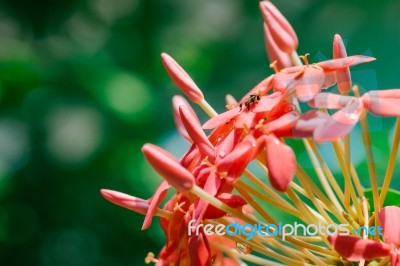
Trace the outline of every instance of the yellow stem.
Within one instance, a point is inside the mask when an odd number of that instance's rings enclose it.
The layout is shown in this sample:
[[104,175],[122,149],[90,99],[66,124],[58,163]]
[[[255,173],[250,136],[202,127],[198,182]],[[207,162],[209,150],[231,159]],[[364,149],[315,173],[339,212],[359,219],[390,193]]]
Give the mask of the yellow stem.
[[318,178],[322,185],[328,197],[335,206],[340,212],[344,210],[338,201],[338,200],[333,192],[332,187],[334,188],[339,197],[343,194],[340,188],[332,174],[326,164],[322,157],[319,153],[317,147],[313,141],[309,139],[302,140],[303,141],[312,164],[316,174],[317,174]]
[[[368,122],[366,118],[366,116],[365,116],[361,119],[362,135],[363,135],[364,145],[367,157],[368,168],[369,172],[372,191],[374,206],[374,210],[376,213],[379,212],[380,207],[379,198],[378,182],[376,174],[376,170],[374,161],[373,157],[372,148],[371,138],[370,138]],[[379,235],[377,233],[374,237],[375,241],[379,239]],[[378,219],[375,219],[375,226],[377,229],[378,225]]]
[[[246,169],[243,174],[252,182],[264,192],[262,193],[256,190],[252,188],[241,180],[236,181],[236,183],[242,184],[247,186],[252,189],[251,193],[257,195],[257,197],[285,211],[296,216],[299,215],[298,211],[285,199],[279,194],[272,189],[272,188],[268,186],[254,175],[253,173]],[[259,165],[265,170],[266,170],[265,166],[263,165]],[[269,198],[268,195],[272,197],[273,199]],[[256,194],[256,191],[259,192]],[[259,195],[264,195],[262,196],[258,196]]]
[[[354,183],[355,188],[358,195],[360,197],[364,195],[364,191],[357,173],[353,164],[350,161],[350,172],[352,179]],[[344,148],[341,142],[339,140],[339,147],[342,152],[343,154],[344,152]]]
[[[312,213],[307,207],[307,206],[298,196],[295,192],[290,189],[286,192],[289,197],[293,202],[299,209],[304,215],[306,219],[303,219],[303,221],[309,224],[315,224],[315,225],[319,224],[320,220],[316,219],[316,218]],[[320,235],[321,239],[329,246],[330,245],[326,235]]]
[[398,118],[397,117],[394,136],[388,164],[387,169],[381,191],[379,199],[380,203],[380,206],[383,206],[390,184],[392,178],[395,165],[395,163],[398,151],[400,139],[400,119]]
[[[311,179],[304,170],[299,166],[298,166],[296,174],[301,181],[304,188],[309,188],[310,192],[314,192],[316,196],[319,201],[321,201],[324,203],[320,206],[324,207],[325,206],[327,210],[333,214],[340,222],[345,223],[346,223],[346,221],[342,215],[342,212],[341,212],[337,209],[335,207],[329,200],[317,187],[314,182],[309,182]],[[317,202],[316,204],[318,204],[318,200]]]
[[[351,179],[350,174],[346,166],[346,162],[344,160],[344,156],[341,148],[340,141],[337,140],[332,142],[335,153],[341,169],[344,177],[345,183],[346,184],[348,184],[352,201],[353,201],[354,208],[355,207],[358,219],[361,222],[363,219],[362,210],[357,196],[353,185]],[[351,214],[353,213],[349,211],[350,215]]]
[[300,58],[297,53],[297,51],[292,51],[290,54],[291,59],[294,66],[299,66],[303,65],[303,64]]
[[218,114],[205,99],[200,100],[202,101],[197,102],[197,103],[201,108],[208,116],[213,117],[217,116]]
[[[344,138],[344,157],[346,164],[347,171],[351,172],[350,171],[351,160],[350,149],[350,134],[347,134]],[[344,202],[344,203],[346,206],[350,206],[350,188],[348,184],[346,183],[345,183]]]
[[243,187],[244,186],[235,186],[236,189],[246,201],[246,202],[256,210],[267,223],[271,223],[276,224],[278,223],[266,212],[264,208],[259,205],[246,191]]

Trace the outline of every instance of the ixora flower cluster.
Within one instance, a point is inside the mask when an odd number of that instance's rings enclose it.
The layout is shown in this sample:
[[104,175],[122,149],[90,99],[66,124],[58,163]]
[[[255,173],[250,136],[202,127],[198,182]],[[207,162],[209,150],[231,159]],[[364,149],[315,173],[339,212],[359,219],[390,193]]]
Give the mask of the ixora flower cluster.
[[[367,118],[367,113],[379,116],[400,116],[400,89],[369,91],[361,96],[357,87],[352,85],[349,67],[374,60],[366,56],[347,56],[341,37],[336,35],[333,42],[333,60],[310,64],[306,56],[297,56],[298,38],[289,23],[270,1],[261,1],[260,5],[264,21],[265,36],[268,55],[275,73],[262,81],[252,89],[238,103],[230,94],[226,98],[226,112],[217,114],[205,100],[203,94],[186,72],[168,54],[162,54],[162,61],[171,79],[192,102],[199,105],[211,118],[202,125],[187,101],[181,96],[175,96],[172,103],[177,130],[192,146],[179,161],[163,149],[152,144],[145,144],[141,150],[150,164],[164,179],[151,198],[145,200],[114,191],[104,189],[100,191],[108,201],[146,216],[142,229],[150,227],[154,216],[158,216],[166,237],[166,243],[157,257],[150,252],[144,261],[158,265],[245,265],[245,261],[261,265],[352,265],[353,261],[360,265],[400,265],[400,207],[384,205],[393,173],[400,136],[400,122],[396,123],[393,144],[383,185],[379,184],[374,164]],[[265,225],[278,223],[265,206],[271,206],[295,217],[305,224],[333,225],[344,224],[348,226],[348,235],[338,233],[310,235],[288,235],[284,240],[271,234],[267,236],[256,235],[250,239],[241,234],[208,234],[204,228],[209,224],[213,226],[235,224]],[[369,172],[373,202],[370,206],[350,156],[350,132],[359,121],[361,126]],[[296,160],[295,152],[284,142],[289,138],[301,138],[313,165],[316,177],[315,182]],[[318,142],[331,142],[342,172],[341,176],[334,176],[318,149]],[[266,176],[256,175],[246,167],[254,160]],[[177,192],[161,207],[170,187]],[[383,234],[369,234],[368,228],[383,228]],[[300,103],[310,106],[306,112],[300,111]],[[338,93],[330,92],[325,90],[336,85]],[[343,186],[339,185],[341,177],[345,181]],[[194,227],[198,232],[187,232]],[[205,134],[204,129],[211,130],[210,134]]]

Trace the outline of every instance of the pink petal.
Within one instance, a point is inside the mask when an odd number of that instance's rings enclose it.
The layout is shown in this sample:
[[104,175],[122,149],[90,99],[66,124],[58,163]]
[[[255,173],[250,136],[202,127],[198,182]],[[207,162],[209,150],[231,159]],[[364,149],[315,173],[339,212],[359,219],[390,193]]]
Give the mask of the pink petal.
[[296,172],[297,164],[294,152],[290,147],[281,142],[277,138],[272,135],[269,135],[266,140],[265,146],[266,158],[266,165],[268,169],[268,173],[270,182],[272,186],[277,190],[283,192],[287,190]]
[[208,156],[213,161],[214,155],[214,148],[202,128],[196,116],[193,115],[188,109],[181,105],[179,107],[180,115],[182,122],[186,129],[190,137],[198,147],[203,156]]
[[[183,124],[181,119],[179,110],[179,106],[185,106],[185,108],[191,112],[193,116],[197,118],[194,111],[189,104],[185,99],[185,98],[179,95],[174,95],[172,101],[173,99],[173,111],[175,124],[177,129],[181,136],[191,143],[193,143],[193,141],[188,134]],[[201,123],[198,121],[197,119],[198,123]]]
[[362,101],[365,107],[369,112],[379,116],[400,116],[400,89],[392,89],[390,90],[370,91],[362,96]]
[[252,153],[255,144],[249,141],[245,141],[247,142],[242,142],[237,145],[233,151],[223,158],[218,162],[217,167],[218,172],[227,172],[231,175],[236,177],[240,176],[250,160]]
[[359,120],[361,114],[363,109],[362,103],[358,99],[355,98],[344,108],[338,111],[325,123],[320,126],[316,129],[314,133],[314,137],[317,142],[322,142],[331,141],[342,137],[350,132]]
[[319,93],[310,101],[308,103],[311,107],[316,108],[336,109],[340,109],[345,107],[353,98],[354,97],[349,96],[345,96],[332,93]]
[[146,214],[144,222],[142,226],[142,230],[144,230],[148,228],[151,224],[152,223],[152,219],[158,207],[161,203],[165,197],[170,187],[168,183],[164,180],[159,186],[151,199],[149,208]]
[[278,73],[277,74],[281,73],[286,74],[294,74],[299,72],[307,66],[301,65],[298,66],[296,66],[288,67],[283,69]]
[[207,266],[212,265],[211,258],[211,253],[207,238],[203,232],[201,231],[202,232],[198,235],[193,235],[189,236],[188,243],[188,250],[190,258],[190,265],[203,266]]
[[335,250],[343,257],[350,261],[369,260],[389,255],[390,251],[390,246],[384,243],[377,242],[372,240],[364,239],[348,235],[332,235],[327,238]]
[[250,127],[253,125],[256,113],[246,111],[242,111],[236,118],[235,121],[235,128],[244,128],[245,126]]
[[[349,68],[348,67],[343,69],[336,72],[337,82],[338,88],[341,94],[346,94],[351,91],[352,84],[350,72]],[[340,35],[336,34],[334,38],[333,47],[333,57],[334,59],[347,57],[347,53],[344,44]]]
[[226,137],[216,144],[216,161],[222,159],[234,149],[234,147],[237,143],[237,135],[235,130],[232,130]]
[[383,229],[384,237],[383,235],[384,242],[390,244],[394,244],[395,246],[399,246],[400,244],[400,208],[396,206],[388,206],[381,209],[380,210],[378,214],[380,224]]
[[204,129],[212,129],[229,122],[229,121],[235,117],[240,113],[239,108],[240,107],[237,107],[230,110],[220,114],[208,120],[202,127]]
[[187,73],[183,69],[175,60],[166,53],[161,53],[162,62],[170,77],[179,89],[180,89],[189,97],[191,101],[196,102],[196,103],[204,99],[204,95]]
[[292,129],[299,116],[297,112],[290,112],[283,115],[277,119],[264,125],[264,131],[273,133],[277,131],[286,131]]
[[299,77],[299,81],[297,84],[289,85],[289,88],[294,87],[295,89],[296,95],[299,100],[305,102],[313,99],[315,95],[319,93],[323,87],[325,79],[325,74],[323,70],[318,69],[311,67],[307,67],[303,75]]
[[127,194],[111,190],[105,189],[101,189],[100,191],[103,197],[114,204],[128,209],[135,212],[145,215],[146,214],[148,210],[150,205],[149,201],[139,198],[134,197]]
[[298,46],[298,40],[297,36],[295,32],[290,24],[277,8],[269,1],[260,1],[260,8],[265,22],[271,33],[272,37],[275,41],[279,48],[283,51],[289,53],[296,50]]
[[376,60],[375,58],[367,56],[360,55],[357,55],[353,56],[325,61],[317,63],[317,65],[321,67],[326,71],[334,71],[346,68],[351,66],[356,65],[363,63],[370,62]]
[[[241,196],[235,195],[228,193],[222,193],[216,196],[216,198],[230,207],[235,209],[243,206],[247,203],[246,202]],[[211,205],[208,205],[208,207],[204,215],[204,219],[216,219],[221,217],[225,215],[227,213]]]
[[[276,74],[275,73],[273,85],[274,89],[275,92],[288,93],[292,93],[292,92],[299,81],[299,80],[294,78],[297,76],[297,71],[302,71],[303,68],[304,70],[304,66],[298,67],[297,66],[292,68],[286,69],[284,69]],[[294,71],[294,69],[299,70],[292,73],[291,73],[293,68]],[[290,73],[283,72],[286,70],[290,71],[288,72]]]
[[267,51],[269,62],[272,63],[275,61],[277,62],[277,66],[278,70],[280,70],[286,67],[288,67],[292,66],[292,62],[290,56],[286,53],[281,50],[276,43],[273,38],[268,29],[267,25],[264,22],[264,33]]
[[200,154],[199,150],[195,144],[192,144],[189,149],[182,157],[180,160],[180,163],[183,167],[187,169],[191,169],[194,165],[196,165],[201,158],[201,154]]
[[323,88],[328,88],[335,85],[337,83],[336,72],[325,72],[325,80],[323,86]]
[[161,148],[156,146],[152,144],[145,144],[142,148],[142,152],[143,152],[147,160],[154,169],[171,185],[180,192],[184,192],[188,191],[193,187],[194,183],[194,177],[188,170],[181,166],[179,162],[169,153]]
[[323,112],[315,110],[313,110],[302,114],[296,122],[294,127],[293,129],[293,133],[292,137],[299,138],[308,138],[313,137],[314,133],[315,130],[321,125],[325,123],[331,118],[329,115]]
[[[214,197],[216,195],[221,184],[221,180],[220,176],[213,171],[211,171],[210,174],[207,179],[203,188],[203,190],[207,192],[210,196]],[[204,199],[198,199],[198,200],[195,205],[194,216],[193,218],[196,220],[195,226],[196,226],[201,222],[209,204],[208,202],[203,200]]]
[[252,112],[258,113],[259,112],[268,112],[272,110],[282,99],[282,93],[278,92],[272,94],[264,96],[261,96],[255,108],[253,108]]

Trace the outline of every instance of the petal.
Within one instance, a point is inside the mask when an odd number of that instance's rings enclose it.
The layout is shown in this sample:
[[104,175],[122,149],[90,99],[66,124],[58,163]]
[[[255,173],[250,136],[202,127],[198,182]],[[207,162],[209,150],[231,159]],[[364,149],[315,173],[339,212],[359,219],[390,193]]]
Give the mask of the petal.
[[198,102],[204,99],[204,95],[187,73],[183,69],[172,57],[165,53],[161,53],[162,62],[170,77],[179,89],[180,89],[189,97],[192,102]]
[[234,149],[234,147],[237,143],[237,135],[235,131],[236,130],[232,130],[226,137],[216,144],[216,161],[222,159]]
[[354,127],[359,120],[361,114],[363,109],[362,103],[358,99],[355,98],[344,108],[338,111],[328,120],[323,124],[316,129],[314,133],[314,137],[317,142],[322,142],[331,141],[342,137],[350,132]]
[[237,145],[231,153],[230,153],[219,161],[216,166],[219,173],[227,172],[229,177],[239,177],[242,173],[252,158],[253,154],[253,150],[255,146],[254,142],[248,141],[243,141]]
[[303,102],[308,101],[314,98],[314,96],[320,92],[324,85],[325,77],[326,73],[325,75],[324,71],[316,68],[311,67],[307,67],[304,73],[299,79],[300,79],[298,83],[294,85],[297,98],[301,101]]
[[[219,189],[221,184],[221,180],[220,176],[213,171],[211,171],[204,185],[203,190],[207,192],[210,196],[214,197],[217,193]],[[206,212],[209,205],[209,203],[200,198],[196,201],[195,206],[193,218],[196,220],[195,226],[196,226],[200,223],[204,216],[205,212]]]
[[[346,94],[351,91],[352,84],[350,72],[349,68],[348,67],[341,70],[338,70],[336,73],[338,90],[339,90],[341,94]],[[336,34],[334,38],[333,47],[333,57],[334,59],[347,57],[347,53],[344,44],[340,35]]]
[[308,138],[313,137],[314,133],[314,131],[322,124],[332,118],[327,114],[323,112],[315,110],[313,110],[302,114],[296,122],[293,128],[293,132],[292,137],[299,138]]
[[194,178],[192,174],[185,168],[169,153],[161,148],[156,146],[152,144],[145,144],[142,148],[142,152],[143,152],[147,160],[154,169],[171,185],[180,192],[184,192],[189,191],[193,187],[194,183]]
[[204,129],[212,129],[229,122],[229,121],[235,117],[240,113],[239,108],[240,107],[237,107],[230,110],[220,114],[208,120],[202,127]]
[[138,213],[145,215],[147,212],[149,208],[150,204],[148,200],[146,200],[139,198],[134,197],[127,194],[116,191],[105,189],[101,189],[100,191],[103,197],[114,204],[125,208]]
[[370,62],[376,60],[375,58],[367,56],[359,55],[355,55],[353,56],[342,58],[323,61],[316,64],[321,67],[326,71],[334,71],[346,68],[351,66],[356,65],[363,63]]
[[336,109],[340,109],[345,107],[354,97],[341,95],[332,93],[319,93],[310,101],[308,103],[311,107],[316,108]]
[[268,173],[270,182],[273,187],[277,190],[282,192],[286,191],[296,172],[297,164],[294,152],[291,148],[272,135],[267,137],[265,145],[266,159],[266,165],[268,169]]
[[372,240],[364,239],[348,235],[331,235],[327,238],[333,247],[340,255],[350,261],[369,260],[384,256],[388,256],[390,253],[390,246],[384,243],[377,242]]
[[148,228],[151,224],[152,223],[152,219],[158,207],[161,203],[165,197],[170,187],[168,183],[164,180],[159,186],[151,199],[149,208],[146,214],[143,225],[142,226],[142,230],[144,230]]
[[266,132],[270,132],[274,133],[278,131],[280,132],[283,131],[290,131],[293,127],[299,116],[297,112],[290,112],[283,115],[277,119],[265,124],[264,129]]
[[[235,209],[243,206],[247,203],[246,202],[242,197],[228,193],[222,193],[218,195],[217,194],[216,198],[230,207]],[[227,213],[217,208],[212,205],[208,205],[208,207],[204,215],[204,219],[216,219],[221,217],[225,215]]]
[[[297,72],[302,71],[303,71],[304,67],[305,66],[297,67],[298,66],[291,68],[287,69],[283,69],[282,71],[275,74],[275,76],[273,84],[274,90],[275,92],[288,93],[292,93],[292,90],[293,92],[295,85],[300,81],[297,79],[295,79],[297,75]],[[292,73],[292,69],[297,70]],[[283,71],[289,71],[290,73],[286,73]]]
[[278,92],[265,96],[261,96],[259,102],[258,100],[257,106],[251,111],[256,113],[261,112],[268,112],[270,111],[281,101],[282,97],[282,93]]
[[400,245],[400,208],[396,206],[389,206],[383,208],[379,211],[378,216],[384,234],[383,238],[386,243],[391,244],[398,246]]
[[211,253],[207,238],[203,232],[202,232],[198,235],[192,235],[189,237],[188,244],[190,259],[190,265],[201,266],[207,266],[212,264],[211,261]]
[[389,90],[370,91],[362,96],[362,101],[366,109],[371,113],[380,116],[400,116],[400,89],[392,89]]
[[184,154],[180,160],[180,164],[185,168],[190,170],[191,169],[196,165],[201,158],[201,155],[198,148],[195,144],[192,144],[187,152]]

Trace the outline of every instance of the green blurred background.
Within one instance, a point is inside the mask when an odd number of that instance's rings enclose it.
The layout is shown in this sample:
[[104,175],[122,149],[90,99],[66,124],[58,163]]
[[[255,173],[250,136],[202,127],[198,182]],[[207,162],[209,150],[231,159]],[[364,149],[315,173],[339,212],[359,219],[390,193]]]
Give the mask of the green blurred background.
[[[0,4],[0,265],[86,266],[97,265],[141,265],[148,251],[158,252],[165,241],[156,220],[148,231],[140,231],[143,217],[108,203],[99,194],[99,188],[109,188],[144,198],[150,197],[161,179],[147,165],[140,151],[142,145],[147,142],[157,143],[180,157],[187,146],[174,131],[170,97],[179,93],[163,70],[159,54],[164,51],[173,56],[187,71],[204,91],[207,99],[219,112],[224,110],[224,97],[227,92],[239,98],[256,83],[271,73],[265,54],[262,23],[257,0],[64,0],[54,1],[2,0]],[[379,61],[354,68],[354,79],[364,89],[399,87],[400,37],[400,1],[326,1],[308,0],[304,1],[276,0],[275,2],[293,25],[300,39],[299,54],[310,53],[312,61],[330,58],[333,35],[339,32],[347,42],[349,54],[365,54],[377,57]],[[387,159],[389,143],[387,136],[393,126],[393,120],[373,120],[372,128],[376,135],[374,139],[379,175],[383,175]],[[362,157],[358,161],[363,177],[366,173]],[[298,156],[300,161],[303,155],[300,150]],[[393,187],[399,188],[398,180]],[[200,115],[203,122],[207,118]]]

